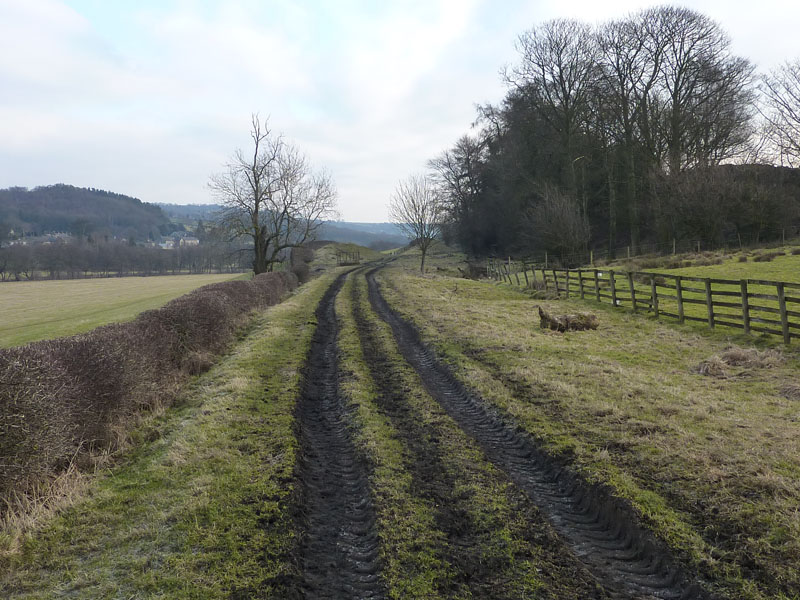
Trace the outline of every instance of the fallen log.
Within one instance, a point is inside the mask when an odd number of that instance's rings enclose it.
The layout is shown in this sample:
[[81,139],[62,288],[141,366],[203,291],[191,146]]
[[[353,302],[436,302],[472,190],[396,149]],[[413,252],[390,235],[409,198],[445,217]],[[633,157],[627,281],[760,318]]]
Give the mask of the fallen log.
[[589,313],[583,313],[560,315],[552,315],[544,311],[539,305],[540,327],[543,329],[548,329],[561,332],[572,331],[595,330],[599,325],[596,315]]

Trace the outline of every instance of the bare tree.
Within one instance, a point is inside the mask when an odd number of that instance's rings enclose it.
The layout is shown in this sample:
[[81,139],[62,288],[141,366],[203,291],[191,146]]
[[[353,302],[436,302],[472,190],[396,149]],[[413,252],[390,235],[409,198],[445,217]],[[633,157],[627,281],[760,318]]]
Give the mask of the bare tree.
[[432,179],[423,175],[414,175],[399,183],[389,205],[389,216],[391,221],[399,226],[419,246],[422,256],[419,270],[424,273],[426,254],[433,241],[440,233],[441,223],[444,213],[444,206],[437,187]]
[[505,74],[506,81],[527,94],[542,116],[561,137],[563,181],[573,194],[577,194],[577,180],[575,170],[575,140],[585,122],[589,98],[593,90],[593,83],[596,73],[596,45],[591,26],[576,20],[566,19],[556,19],[545,23],[519,36],[516,46],[522,59],[519,65]]
[[800,161],[800,59],[784,64],[762,78],[761,88],[767,106],[763,113],[768,123],[767,137],[775,146],[779,154],[781,162],[793,167],[797,166]]
[[252,155],[238,149],[224,171],[211,177],[209,187],[217,199],[224,207],[222,222],[233,237],[249,237],[253,243],[253,269],[256,274],[272,270],[286,249],[299,246],[312,239],[323,222],[334,216],[337,195],[330,177],[326,172],[316,173],[312,171],[307,159],[298,149],[270,130],[266,121],[262,124],[258,115],[252,115],[250,135],[252,142]]

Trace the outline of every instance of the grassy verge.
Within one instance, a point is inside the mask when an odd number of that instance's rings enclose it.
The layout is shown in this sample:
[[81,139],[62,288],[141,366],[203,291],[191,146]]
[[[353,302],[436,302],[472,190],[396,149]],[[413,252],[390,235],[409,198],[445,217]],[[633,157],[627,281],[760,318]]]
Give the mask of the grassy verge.
[[[465,380],[592,480],[611,484],[618,494],[630,500],[643,521],[716,585],[736,598],[789,598],[800,584],[800,447],[800,388],[797,384],[798,359],[795,349],[768,353],[734,348],[719,334],[703,335],[685,327],[670,326],[623,311],[598,307],[601,326],[597,331],[562,334],[539,330],[537,304],[556,314],[588,309],[589,304],[577,301],[534,301],[510,287],[439,276],[416,277],[416,263],[409,258],[382,274],[386,297],[421,329],[423,335],[450,361]],[[704,371],[712,375],[700,374],[708,360],[721,367]]]
[[204,285],[240,278],[241,274],[191,275],[74,280],[15,282],[0,283],[0,313],[3,317],[0,327],[0,347],[10,347],[40,340],[82,333],[104,324],[130,320],[143,311],[160,307],[169,301]]
[[300,373],[313,331],[313,313],[332,276],[327,275],[309,283],[290,299],[259,316],[248,336],[216,366],[193,382],[175,408],[137,430],[142,442],[119,467],[99,476],[78,500],[0,557],[0,587],[9,598],[51,598],[63,595],[85,598],[129,597],[144,598],[227,598],[294,597],[297,592],[297,568],[291,559],[296,537],[290,512],[296,451],[293,411],[300,383]]
[[[372,466],[379,532],[382,542],[384,573],[392,598],[459,598],[482,597],[505,598],[546,598],[589,597],[591,587],[583,573],[548,534],[534,508],[483,456],[478,448],[426,393],[419,378],[399,354],[390,329],[372,312],[366,297],[364,276],[351,277],[337,300],[337,312],[341,320],[340,345],[342,350],[343,388],[354,405],[357,421],[356,440]],[[380,354],[379,368],[401,395],[380,400],[378,386],[367,360],[376,361]],[[356,304],[371,333],[366,345],[357,330],[353,312]]]

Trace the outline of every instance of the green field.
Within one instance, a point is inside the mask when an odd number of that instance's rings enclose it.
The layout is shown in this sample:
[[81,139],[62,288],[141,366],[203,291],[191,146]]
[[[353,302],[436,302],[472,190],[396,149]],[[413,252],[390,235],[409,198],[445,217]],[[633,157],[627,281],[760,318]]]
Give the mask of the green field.
[[159,307],[171,300],[201,286],[241,277],[241,274],[212,274],[208,275],[192,275],[22,282],[9,282],[0,284],[0,347],[10,347],[41,340],[82,333],[104,324],[130,320],[143,311]]

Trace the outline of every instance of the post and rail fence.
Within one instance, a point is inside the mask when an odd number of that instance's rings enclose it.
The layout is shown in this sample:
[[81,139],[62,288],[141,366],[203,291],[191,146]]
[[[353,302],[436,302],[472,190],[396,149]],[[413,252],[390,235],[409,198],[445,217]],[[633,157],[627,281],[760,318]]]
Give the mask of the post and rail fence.
[[629,307],[635,312],[647,312],[658,318],[667,317],[682,323],[689,321],[703,322],[712,328],[719,326],[739,329],[748,334],[756,332],[781,336],[787,345],[792,338],[800,339],[800,283],[782,282],[751,279],[733,280],[649,272],[617,272],[607,269],[579,269],[545,268],[518,261],[489,259],[486,268],[486,276],[514,285],[541,290],[568,298],[593,299],[599,302],[606,301],[616,307]]

